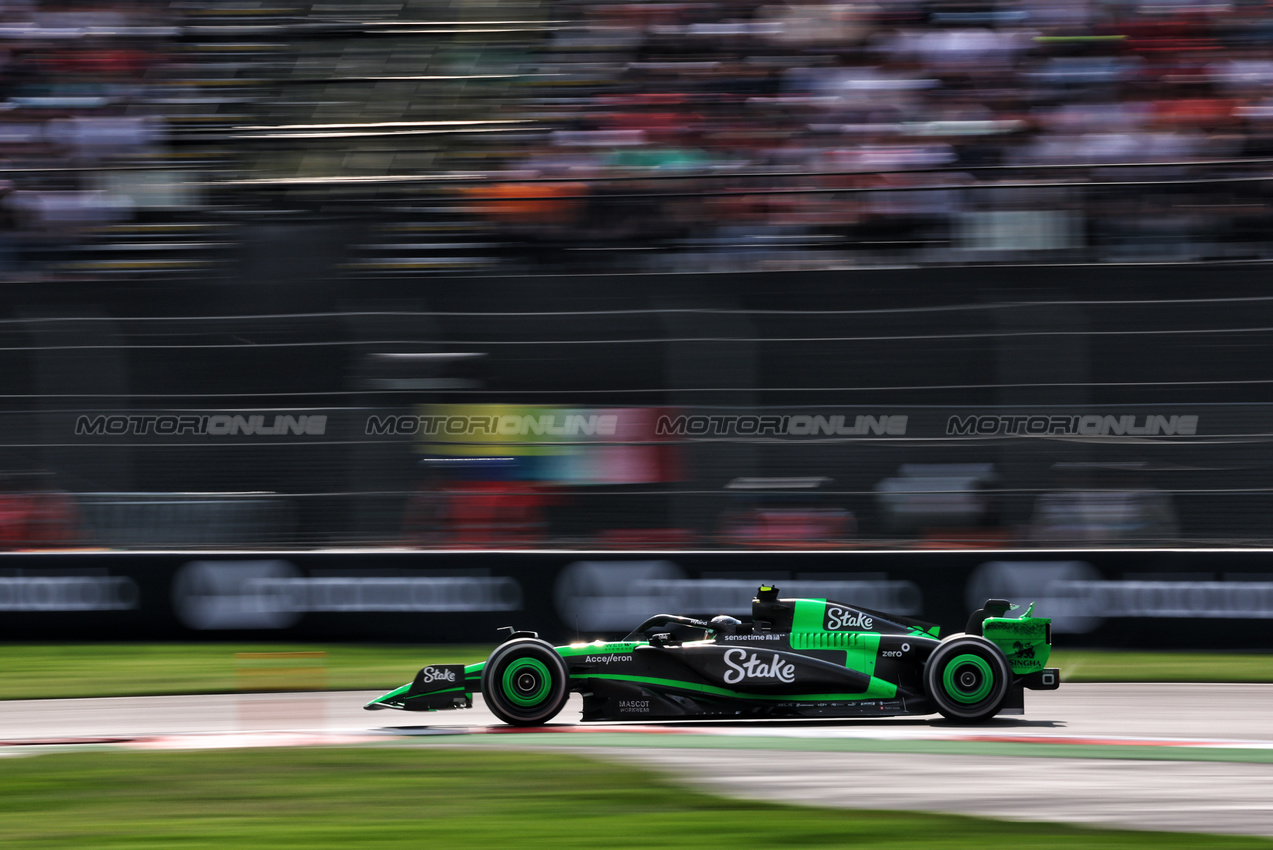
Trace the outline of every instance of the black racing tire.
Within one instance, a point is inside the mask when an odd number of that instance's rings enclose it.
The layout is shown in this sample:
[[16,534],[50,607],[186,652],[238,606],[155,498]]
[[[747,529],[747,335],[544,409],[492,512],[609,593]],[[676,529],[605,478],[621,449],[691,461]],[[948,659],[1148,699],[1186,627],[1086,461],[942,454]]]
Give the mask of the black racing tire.
[[1007,697],[1012,675],[1004,654],[995,644],[982,637],[962,634],[943,641],[928,658],[924,670],[925,691],[943,716],[951,720],[967,723],[982,723],[997,714]]
[[558,714],[565,705],[569,694],[569,673],[564,661],[551,644],[539,639],[526,637],[511,640],[497,647],[488,658],[482,672],[481,689],[486,705],[501,720],[513,726],[537,726],[546,723]]

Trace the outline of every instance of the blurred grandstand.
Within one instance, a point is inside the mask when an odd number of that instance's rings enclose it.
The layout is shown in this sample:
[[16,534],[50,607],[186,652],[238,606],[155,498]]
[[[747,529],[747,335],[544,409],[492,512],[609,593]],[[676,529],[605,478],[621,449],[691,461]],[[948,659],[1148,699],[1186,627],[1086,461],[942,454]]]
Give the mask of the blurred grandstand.
[[[8,377],[0,426],[6,489],[0,536],[7,546],[783,546],[1268,543],[1264,409],[1202,406],[1264,401],[1267,326],[1262,264],[1273,256],[1273,15],[1263,2],[991,2],[356,2],[8,0],[0,4],[0,271],[10,294],[0,366]],[[1211,441],[1041,441],[916,429],[922,414],[1048,409],[1072,416],[1201,415]],[[368,416],[477,416],[463,405],[501,405],[499,415],[612,415],[630,429],[594,446],[367,434]],[[744,416],[910,415],[910,432],[792,444],[750,432],[715,441],[658,434],[657,416],[727,411]],[[326,414],[325,440],[238,442],[160,439],[155,433],[77,433],[80,416]],[[1103,469],[1138,469],[1112,485]]]
[[993,261],[1264,258],[1269,254],[1268,169],[1273,133],[1273,20],[1262,2],[828,2],[470,3],[392,2],[15,2],[0,8],[0,87],[4,106],[0,143],[7,174],[4,264],[18,274],[214,274],[263,213],[306,212],[351,219],[349,271],[371,275],[530,269],[716,270]]

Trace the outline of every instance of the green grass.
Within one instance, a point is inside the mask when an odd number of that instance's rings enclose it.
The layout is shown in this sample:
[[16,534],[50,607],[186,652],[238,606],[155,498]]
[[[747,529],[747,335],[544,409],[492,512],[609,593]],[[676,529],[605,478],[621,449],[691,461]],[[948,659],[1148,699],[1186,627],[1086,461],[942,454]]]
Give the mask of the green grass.
[[1232,682],[1273,683],[1273,653],[1163,652],[1142,652],[1099,650],[1055,650],[1047,664],[1061,668],[1063,682]]
[[956,816],[820,809],[730,801],[681,788],[649,772],[566,755],[432,749],[269,749],[184,753],[85,752],[6,759],[0,777],[0,845],[9,850],[78,847],[105,848],[380,848],[417,847],[563,849],[678,847],[705,848],[776,847],[877,849],[1017,846],[1035,848],[1272,848],[1266,839],[1102,830],[1044,823],[1010,823]]
[[[431,663],[469,663],[484,659],[492,647],[447,646],[287,645],[212,644],[0,644],[0,699],[16,699],[232,692],[240,690],[389,689],[409,681],[421,666]],[[321,657],[287,657],[284,653],[315,653],[322,653]]]
[[[431,663],[471,663],[485,658],[492,646],[253,645],[239,644],[6,644],[0,646],[0,699],[18,699],[194,693],[222,693],[240,690],[389,689],[409,681],[419,667]],[[1061,667],[1064,682],[1152,681],[1157,682],[1273,682],[1273,653],[1228,654],[1214,653],[1165,653],[1065,650],[1054,652],[1050,664]],[[287,652],[320,652],[322,656],[279,657]]]

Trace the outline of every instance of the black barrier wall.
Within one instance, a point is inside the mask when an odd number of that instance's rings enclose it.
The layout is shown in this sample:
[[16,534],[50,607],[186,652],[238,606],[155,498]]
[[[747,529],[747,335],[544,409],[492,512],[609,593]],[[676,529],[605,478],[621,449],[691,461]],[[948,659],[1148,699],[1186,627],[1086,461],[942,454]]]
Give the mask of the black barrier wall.
[[494,643],[502,625],[534,630],[555,641],[620,635],[654,612],[747,615],[757,583],[776,582],[785,596],[824,597],[935,622],[947,633],[961,631],[968,614],[989,597],[1005,597],[1053,620],[1055,645],[1064,647],[1223,649],[1273,649],[1273,550],[1173,551],[1020,550],[944,552],[429,552],[315,552],[16,554],[0,558],[0,638],[7,640],[269,640]]

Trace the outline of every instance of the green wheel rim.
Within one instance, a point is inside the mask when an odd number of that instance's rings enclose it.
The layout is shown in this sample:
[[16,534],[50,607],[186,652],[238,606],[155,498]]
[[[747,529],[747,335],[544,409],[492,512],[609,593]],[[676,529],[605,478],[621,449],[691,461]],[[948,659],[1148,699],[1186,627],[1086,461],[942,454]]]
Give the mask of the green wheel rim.
[[985,699],[993,690],[994,676],[991,666],[984,658],[975,654],[962,654],[953,658],[943,669],[943,686],[947,694],[957,702],[968,705],[977,703]]
[[506,667],[501,678],[502,692],[510,701],[519,706],[530,707],[538,705],[549,692],[551,685],[551,675],[547,666],[539,660],[532,658],[521,658],[515,660]]

